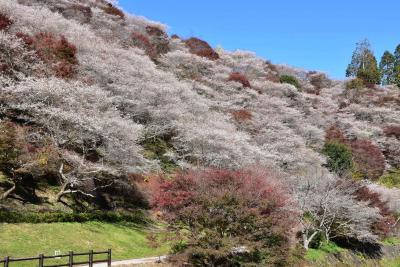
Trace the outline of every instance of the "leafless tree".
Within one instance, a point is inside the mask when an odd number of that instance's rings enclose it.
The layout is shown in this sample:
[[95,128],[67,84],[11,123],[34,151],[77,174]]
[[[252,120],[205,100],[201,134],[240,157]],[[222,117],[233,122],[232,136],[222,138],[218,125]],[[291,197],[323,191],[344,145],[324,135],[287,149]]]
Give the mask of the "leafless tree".
[[305,177],[297,177],[292,180],[292,191],[303,214],[301,218],[303,246],[308,249],[310,244],[320,233],[327,242],[333,238],[342,236],[349,237],[354,237],[360,240],[367,241],[374,241],[377,237],[370,231],[373,223],[377,221],[380,217],[378,209],[368,207],[368,203],[356,201],[353,194],[357,189],[357,186],[348,181],[342,180],[321,171]]

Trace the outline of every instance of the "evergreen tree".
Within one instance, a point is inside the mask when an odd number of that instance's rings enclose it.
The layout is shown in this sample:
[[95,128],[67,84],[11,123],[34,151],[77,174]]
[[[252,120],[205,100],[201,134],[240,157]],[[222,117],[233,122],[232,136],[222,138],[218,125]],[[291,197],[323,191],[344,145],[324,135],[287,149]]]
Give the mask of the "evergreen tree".
[[394,84],[396,84],[400,89],[400,64],[395,66],[393,81],[394,79]]
[[388,51],[385,51],[381,59],[379,66],[379,68],[381,76],[382,84],[385,85],[393,84],[394,83],[395,73],[395,58],[393,54]]
[[396,65],[400,65],[400,43],[396,48],[394,53],[394,57],[395,63]]
[[375,84],[380,84],[380,75],[376,59],[372,51],[371,46],[368,40],[364,40],[358,43],[357,43],[355,51],[353,53],[351,62],[348,66],[346,72],[346,77],[356,77],[362,79],[366,85]]
[[394,55],[395,64],[394,75],[394,82],[400,89],[400,43],[396,48]]

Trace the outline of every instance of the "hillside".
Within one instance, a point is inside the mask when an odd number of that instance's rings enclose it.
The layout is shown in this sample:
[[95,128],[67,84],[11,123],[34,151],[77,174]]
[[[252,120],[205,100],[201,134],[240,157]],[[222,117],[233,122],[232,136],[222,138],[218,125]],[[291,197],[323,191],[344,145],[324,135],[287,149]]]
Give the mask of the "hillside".
[[[0,0],[0,170],[0,209],[6,211],[31,211],[84,212],[96,210],[125,212],[148,208],[153,205],[143,184],[156,173],[172,174],[181,170],[210,168],[236,170],[263,166],[275,173],[290,195],[292,209],[318,217],[321,202],[339,206],[349,225],[350,237],[362,242],[377,242],[384,238],[379,231],[374,232],[371,225],[384,218],[383,224],[395,227],[400,209],[400,89],[394,86],[378,86],[374,88],[346,89],[346,81],[332,80],[323,73],[271,63],[251,52],[215,50],[201,39],[166,35],[166,25],[122,12],[114,5],[102,0]],[[348,147],[352,154],[352,170],[332,169],[332,156],[326,149],[330,142]],[[386,226],[382,231],[387,235],[396,235],[399,231]],[[343,186],[342,180],[353,180],[356,187]],[[303,189],[312,184],[312,200]],[[304,229],[304,219],[291,229]]]

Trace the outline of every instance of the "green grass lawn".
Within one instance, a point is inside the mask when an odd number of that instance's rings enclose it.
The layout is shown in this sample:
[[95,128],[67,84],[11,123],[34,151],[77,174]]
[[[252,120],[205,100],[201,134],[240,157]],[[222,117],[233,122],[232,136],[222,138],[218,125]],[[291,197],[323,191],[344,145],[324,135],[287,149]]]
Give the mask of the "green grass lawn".
[[332,242],[328,242],[330,243],[323,243],[319,249],[314,249],[310,248],[307,252],[305,256],[305,259],[311,262],[318,262],[324,259],[327,255],[331,253],[342,252],[344,249],[341,248],[334,243]]
[[[54,250],[59,250],[66,255],[68,251],[81,252],[86,252],[92,249],[96,251],[102,250],[112,249],[113,260],[124,259],[138,258],[163,255],[167,254],[169,250],[169,246],[165,239],[166,234],[157,229],[125,224],[117,224],[94,222],[86,223],[64,223],[42,224],[0,224],[0,259],[6,256],[17,257],[25,257],[36,256],[41,253],[48,255],[54,255]],[[156,242],[150,242],[149,235],[156,237]],[[20,262],[17,266],[23,266]],[[36,266],[31,264],[26,266]],[[10,267],[16,266],[15,264]]]

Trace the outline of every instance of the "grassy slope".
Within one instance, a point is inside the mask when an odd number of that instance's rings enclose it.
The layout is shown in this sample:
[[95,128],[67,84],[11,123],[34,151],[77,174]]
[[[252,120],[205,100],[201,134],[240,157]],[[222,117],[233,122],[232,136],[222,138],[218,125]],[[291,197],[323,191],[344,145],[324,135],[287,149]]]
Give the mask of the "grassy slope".
[[[358,262],[359,266],[372,267],[400,267],[400,257],[390,258],[384,258],[378,261],[372,259],[368,259],[359,254],[350,255],[350,251],[342,248],[333,243],[327,243],[329,244],[324,244],[318,249],[309,249],[305,255],[305,259],[309,262],[309,266],[318,267],[339,266],[346,267],[350,267],[354,266],[354,262]],[[393,238],[382,243],[384,244],[389,245],[395,245],[400,244],[398,239]],[[342,259],[340,260],[343,262],[338,261],[335,257],[332,257],[333,254],[340,254]]]
[[[48,255],[54,255],[54,250],[61,250],[63,254],[71,250],[78,252],[85,252],[91,249],[96,250],[105,250],[109,248],[113,248],[113,259],[125,259],[164,255],[168,252],[169,248],[166,242],[159,241],[160,247],[155,248],[150,246],[147,236],[150,233],[157,233],[153,229],[146,229],[131,225],[116,224],[93,222],[87,223],[65,223],[43,224],[0,224],[0,258],[9,255],[13,257],[22,257],[35,256],[41,253]],[[160,237],[160,233],[156,234]]]

